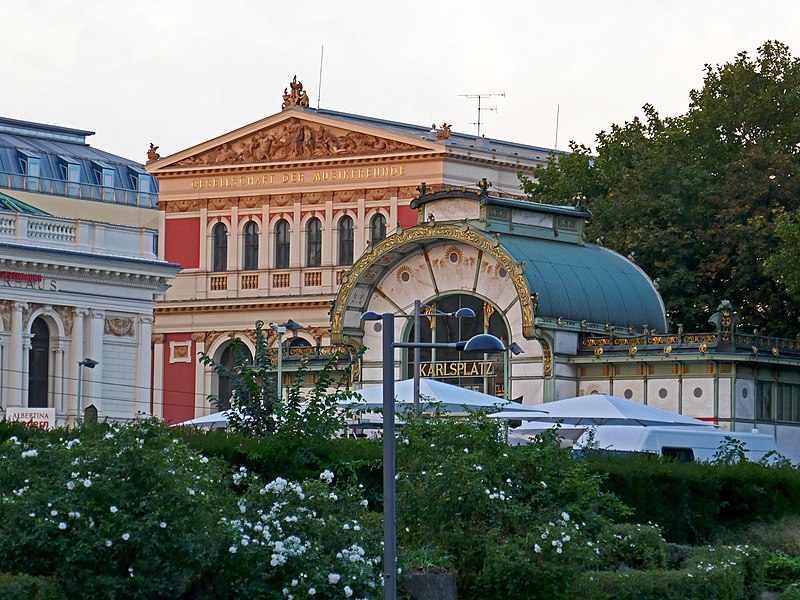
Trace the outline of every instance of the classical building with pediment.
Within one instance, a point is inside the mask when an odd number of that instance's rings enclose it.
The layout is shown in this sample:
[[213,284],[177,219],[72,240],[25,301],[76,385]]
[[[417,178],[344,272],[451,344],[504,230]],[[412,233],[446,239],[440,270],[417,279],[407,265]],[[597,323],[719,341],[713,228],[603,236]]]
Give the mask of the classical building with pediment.
[[[525,200],[517,177],[546,162],[550,149],[454,133],[449,125],[423,127],[309,107],[300,82],[293,81],[280,112],[195,146],[149,162],[146,169],[159,180],[160,257],[184,268],[155,310],[153,412],[174,423],[216,411],[207,397],[229,398],[229,383],[195,359],[199,351],[230,365],[232,336],[241,338],[252,353],[254,322],[301,323],[304,328],[281,333],[285,386],[303,358],[313,370],[340,348],[351,358],[364,346],[365,353],[348,364],[354,388],[380,382],[382,371],[380,323],[361,321],[363,311],[397,313],[395,340],[415,340],[413,306],[419,300],[426,317],[419,320],[421,341],[452,342],[482,332],[495,334],[519,352],[473,358],[454,351],[422,351],[420,375],[532,404],[594,392],[609,393],[718,423],[722,428],[775,432],[783,452],[800,456],[794,421],[800,423],[800,343],[738,332],[733,308],[722,302],[707,333],[672,332],[657,287],[633,261],[584,239],[583,228],[591,216],[578,197],[575,206],[550,206]],[[397,353],[396,379],[412,378],[414,359]],[[477,316],[459,320],[441,315],[470,307]],[[278,337],[267,329],[277,358]]]
[[155,297],[163,292],[180,267],[157,260],[156,228],[158,220],[156,184],[140,164],[90,146],[86,140],[94,132],[0,117],[0,417],[52,425],[71,425],[84,418],[127,420],[150,414],[152,322]]
[[482,177],[491,180],[493,194],[505,197],[522,197],[517,174],[545,163],[550,150],[451,132],[449,125],[423,127],[308,107],[293,97],[291,89],[280,112],[190,148],[151,161],[146,168],[159,181],[160,255],[184,266],[173,287],[157,308],[156,326],[154,411],[174,422],[213,410],[206,397],[228,393],[215,374],[187,358],[202,352],[227,362],[229,335],[239,335],[253,347],[247,336],[256,320],[280,323],[293,319],[305,326],[285,339],[295,353],[324,359],[332,347],[329,312],[336,293],[356,259],[389,235],[417,224],[417,211],[409,205],[424,184],[426,190],[473,188]]

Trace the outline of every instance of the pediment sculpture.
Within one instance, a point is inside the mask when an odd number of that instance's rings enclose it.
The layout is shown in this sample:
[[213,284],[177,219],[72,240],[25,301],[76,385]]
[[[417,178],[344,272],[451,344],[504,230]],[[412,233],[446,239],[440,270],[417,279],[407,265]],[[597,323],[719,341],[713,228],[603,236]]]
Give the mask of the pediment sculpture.
[[355,131],[340,133],[318,124],[301,122],[297,119],[291,119],[277,127],[260,132],[246,139],[226,143],[202,154],[179,161],[175,166],[189,166],[272,162],[277,161],[370,155],[419,150],[416,146]]
[[303,90],[303,84],[297,80],[297,76],[295,75],[290,83],[291,92],[289,92],[287,88],[284,89],[282,108],[283,109],[295,106],[303,108],[308,108],[309,104],[308,94]]

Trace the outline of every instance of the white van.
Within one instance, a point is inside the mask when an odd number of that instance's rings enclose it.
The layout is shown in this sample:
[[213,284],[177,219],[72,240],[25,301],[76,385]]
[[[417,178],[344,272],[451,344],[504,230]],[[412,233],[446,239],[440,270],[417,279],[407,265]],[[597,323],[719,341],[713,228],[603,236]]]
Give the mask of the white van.
[[615,452],[644,452],[653,453],[682,462],[699,462],[712,460],[727,436],[743,442],[746,450],[746,456],[749,461],[757,462],[770,452],[776,452],[776,441],[771,435],[754,433],[731,432],[710,427],[646,426],[603,425],[585,433],[573,445],[574,450],[582,450],[590,444],[593,449],[604,450]]

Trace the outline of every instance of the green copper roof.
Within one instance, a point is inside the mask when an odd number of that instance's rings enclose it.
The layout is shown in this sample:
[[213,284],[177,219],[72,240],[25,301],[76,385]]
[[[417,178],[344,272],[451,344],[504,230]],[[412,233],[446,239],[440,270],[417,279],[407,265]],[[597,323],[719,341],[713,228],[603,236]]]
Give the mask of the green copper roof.
[[18,213],[40,216],[53,216],[48,213],[19,200],[0,192],[0,211],[8,211]]
[[516,260],[522,261],[531,292],[538,293],[538,316],[610,324],[616,326],[648,327],[663,331],[667,328],[665,309],[660,295],[649,277],[634,263],[609,249],[592,244],[581,245],[514,235],[499,234],[500,242]]

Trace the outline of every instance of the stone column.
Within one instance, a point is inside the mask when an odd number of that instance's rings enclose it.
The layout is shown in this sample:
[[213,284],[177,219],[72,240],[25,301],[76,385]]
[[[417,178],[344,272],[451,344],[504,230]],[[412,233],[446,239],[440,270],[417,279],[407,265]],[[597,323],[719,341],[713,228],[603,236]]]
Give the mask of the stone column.
[[83,371],[82,406],[83,411],[92,404],[97,408],[99,420],[102,420],[103,406],[102,398],[103,390],[103,339],[105,323],[105,312],[100,310],[91,310],[88,321],[88,327],[86,355],[78,360],[88,357],[99,362],[93,369],[81,367]]
[[205,409],[207,404],[206,398],[210,392],[206,392],[205,381],[205,366],[198,361],[198,356],[201,352],[205,352],[205,333],[192,333],[193,349],[192,361],[195,371],[195,386],[194,417],[204,416],[207,412]]
[[259,235],[259,269],[269,269],[272,265],[272,255],[273,249],[270,241],[272,238],[270,230],[270,224],[269,203],[262,204],[262,223]]
[[67,408],[65,400],[64,387],[64,341],[58,340],[51,349],[52,360],[53,364],[53,384],[52,388],[53,406],[55,408],[59,422],[64,418]]
[[82,367],[78,367],[78,363],[84,359],[84,319],[88,314],[88,309],[82,308],[75,308],[73,312],[73,319],[72,333],[69,351],[67,355],[68,366],[67,370],[68,386],[66,411],[74,420],[77,415],[77,406],[78,380]]
[[200,247],[199,250],[199,266],[200,270],[206,270],[208,263],[208,256],[210,244],[210,240],[208,238],[208,209],[204,207],[200,209],[199,238]]
[[336,265],[337,260],[338,239],[336,219],[341,218],[341,216],[334,216],[334,212],[333,199],[326,200],[323,220],[323,235],[321,261],[322,266]]
[[7,407],[23,407],[23,360],[24,354],[22,334],[23,330],[23,313],[29,306],[25,303],[16,302],[11,305],[12,311],[11,316],[9,345],[7,349],[8,357],[8,384]]
[[294,268],[304,266],[305,260],[305,233],[303,230],[301,207],[299,200],[294,202],[293,211],[293,224],[290,234],[290,262],[289,267]]
[[[238,206],[234,205],[231,209],[231,215],[228,239],[228,271],[238,271],[240,268],[240,257],[242,242],[239,226]],[[235,287],[238,289],[238,285]]]
[[[152,386],[153,390],[152,397],[152,415],[163,419],[164,385],[164,334],[151,334],[151,341],[153,345],[152,353],[153,355],[153,377]],[[146,342],[143,338],[142,343]]]
[[369,228],[369,224],[366,220],[366,216],[365,199],[366,191],[361,191],[363,196],[358,198],[355,223],[354,240],[354,261],[358,259],[364,252],[366,248],[366,244],[369,239],[368,234]]
[[152,386],[151,374],[152,358],[152,351],[151,347],[153,323],[154,319],[152,315],[143,314],[139,316],[139,329],[138,336],[139,346],[138,350],[137,371],[135,394],[134,395],[136,399],[135,408],[137,416],[143,416],[151,414],[150,398]]

